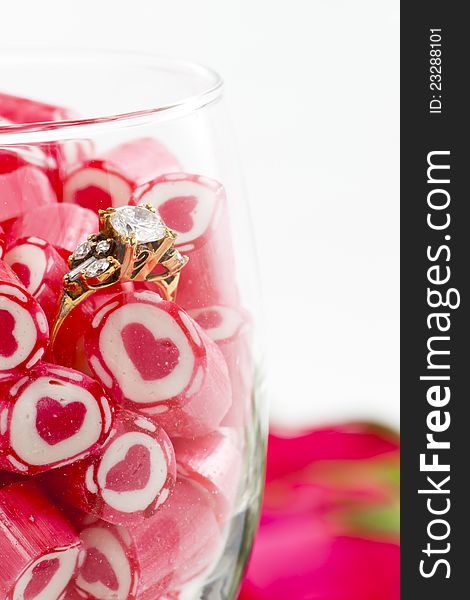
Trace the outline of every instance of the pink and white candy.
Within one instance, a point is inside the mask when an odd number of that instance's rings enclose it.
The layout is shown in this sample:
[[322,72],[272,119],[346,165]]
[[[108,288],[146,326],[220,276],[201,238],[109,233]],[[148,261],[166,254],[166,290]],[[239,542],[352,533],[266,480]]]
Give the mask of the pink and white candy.
[[188,314],[200,325],[212,340],[217,344],[225,359],[230,377],[232,388],[232,405],[222,421],[223,426],[239,428],[246,424],[250,414],[250,405],[254,382],[254,368],[252,352],[252,343],[251,320],[247,312],[237,307],[215,305],[209,307],[189,310]]
[[205,436],[190,440],[183,438],[175,439],[174,444],[178,467],[178,473],[200,484],[209,492],[218,521],[223,523],[231,513],[240,481],[242,462],[241,454],[237,446],[235,432],[227,428],[222,428]]
[[[78,114],[67,108],[49,104],[27,98],[20,97],[8,94],[0,93],[0,123],[3,117],[8,123],[20,124],[61,121],[76,119]],[[46,170],[53,187],[60,199],[62,195],[62,181],[67,171],[78,163],[84,160],[91,154],[93,147],[92,141],[81,139],[66,139],[59,142],[49,142],[36,147],[52,160]]]
[[156,178],[137,195],[134,200],[139,204],[151,203],[159,213],[165,224],[177,233],[176,247],[190,259],[181,274],[177,297],[178,302],[184,309],[205,307],[217,304],[238,305],[239,293],[234,275],[235,269],[227,202],[224,187],[219,183],[202,176],[183,173],[173,173]]
[[29,237],[17,240],[10,245],[4,257],[5,262],[11,267],[30,294],[38,301],[45,313],[50,324],[56,314],[59,298],[63,284],[63,278],[68,269],[67,264],[53,246],[40,238]]
[[38,362],[44,353],[49,338],[49,330],[46,317],[38,302],[31,296],[21,284],[13,271],[7,264],[0,259],[0,381],[11,374],[30,368]]
[[0,578],[0,598],[11,600],[58,600],[74,575],[82,559],[82,545],[75,531],[60,512],[42,492],[33,481],[11,484],[0,490],[0,555],[1,559]]
[[0,93],[0,116],[13,123],[18,123],[25,124],[30,123],[49,122],[68,119],[73,117],[74,113],[69,109],[31,99],[4,93]]
[[86,457],[98,450],[108,437],[113,422],[113,411],[109,400],[95,381],[80,372],[55,365],[41,363],[26,373],[19,379],[6,381],[0,385],[0,468],[22,474],[31,475],[52,469]]
[[61,203],[52,205],[37,207],[25,213],[14,222],[9,231],[10,238],[17,239],[28,237],[37,237],[51,243],[65,259],[92,233],[98,231],[98,214],[79,206]]
[[199,574],[211,564],[220,548],[221,534],[206,492],[190,481],[182,480],[177,482],[175,489],[168,503],[146,522],[124,527],[113,526],[100,520],[81,528],[80,536],[88,554],[76,580],[76,586],[100,600],[155,600],[168,588],[186,582]]
[[58,500],[66,502],[88,513],[92,513],[111,523],[122,525],[131,524],[147,519],[169,499],[176,477],[176,464],[172,443],[162,428],[150,419],[125,411],[117,411],[111,434],[98,453],[84,460],[50,472],[45,477],[45,485]]
[[57,202],[56,195],[52,187],[47,174],[50,167],[50,161],[39,147],[16,147],[0,148],[0,222],[9,221],[37,207],[48,206]]
[[179,170],[180,166],[177,160],[164,145],[154,138],[141,138],[121,144],[101,156],[84,162],[69,174],[64,184],[64,201],[74,203],[93,210],[104,209],[129,204],[132,196],[138,193],[141,187],[161,174]]
[[215,343],[207,337],[199,326],[175,303],[163,301],[158,294],[146,290],[116,295],[100,308],[86,334],[85,345],[89,364],[96,377],[108,389],[116,402],[135,410],[153,415],[170,435],[200,435],[216,429],[231,404],[231,389],[225,362]]

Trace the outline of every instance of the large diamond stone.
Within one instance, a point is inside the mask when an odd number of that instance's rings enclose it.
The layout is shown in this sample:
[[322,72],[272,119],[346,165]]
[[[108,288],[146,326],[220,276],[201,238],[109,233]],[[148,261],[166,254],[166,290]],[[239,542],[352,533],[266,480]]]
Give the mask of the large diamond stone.
[[165,228],[162,221],[156,214],[144,207],[140,206],[125,206],[116,209],[115,213],[110,218],[110,222],[113,227],[119,234],[130,237],[134,235],[138,243],[146,243],[161,240],[165,235]]

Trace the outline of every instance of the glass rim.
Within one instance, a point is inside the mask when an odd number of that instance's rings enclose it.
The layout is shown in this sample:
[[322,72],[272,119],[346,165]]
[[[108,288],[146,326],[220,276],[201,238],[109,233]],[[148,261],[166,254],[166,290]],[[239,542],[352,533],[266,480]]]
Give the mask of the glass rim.
[[147,108],[99,116],[59,120],[45,122],[0,124],[0,144],[39,142],[76,137],[83,137],[96,134],[111,128],[134,126],[175,119],[193,112],[216,102],[222,97],[224,85],[223,79],[217,71],[194,61],[167,57],[149,52],[101,49],[53,48],[3,48],[6,54],[0,54],[0,68],[5,65],[11,66],[16,63],[26,65],[39,64],[46,59],[51,63],[66,65],[80,64],[80,61],[93,57],[104,61],[119,58],[129,64],[142,65],[158,69],[171,70],[176,73],[191,74],[207,82],[199,93],[185,95],[171,103],[151,105]]

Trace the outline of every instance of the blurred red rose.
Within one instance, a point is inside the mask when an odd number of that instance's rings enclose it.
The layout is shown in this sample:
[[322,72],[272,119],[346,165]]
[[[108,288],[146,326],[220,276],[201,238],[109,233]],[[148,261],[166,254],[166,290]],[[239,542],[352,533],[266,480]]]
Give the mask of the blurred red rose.
[[340,427],[318,430],[294,438],[272,434],[269,438],[266,485],[261,522],[249,567],[239,600],[399,600],[399,447],[398,438],[391,432],[368,425],[352,424]]

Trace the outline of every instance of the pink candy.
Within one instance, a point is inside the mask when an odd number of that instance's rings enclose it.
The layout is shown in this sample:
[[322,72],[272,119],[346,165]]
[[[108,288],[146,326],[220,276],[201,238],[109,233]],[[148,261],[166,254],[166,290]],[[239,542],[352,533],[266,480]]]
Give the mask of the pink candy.
[[89,513],[94,514],[109,522],[122,525],[136,523],[149,517],[167,501],[173,488],[176,477],[176,465],[173,447],[166,433],[150,419],[124,411],[118,411],[111,434],[98,453],[89,458],[49,473],[45,480],[46,485],[60,501],[65,501]]
[[[47,158],[47,165],[44,169],[59,199],[62,197],[62,181],[68,170],[78,163],[82,161],[91,153],[93,146],[91,142],[86,140],[75,140],[71,139],[34,146],[35,151]],[[6,123],[20,124],[70,120],[76,119],[77,115],[69,109],[25,98],[0,93],[0,125],[3,119]]]
[[99,158],[94,158],[83,163],[69,174],[64,185],[64,201],[74,203],[93,210],[104,209],[129,204],[132,196],[138,193],[142,186],[161,174],[179,170],[179,164],[175,157],[159,142],[152,138],[141,138],[115,147]]
[[46,206],[56,203],[57,199],[46,172],[50,167],[47,158],[39,148],[28,147],[19,149],[13,149],[0,148],[0,221],[7,221],[39,207]]
[[201,484],[210,494],[218,520],[223,523],[230,513],[239,483],[242,463],[242,458],[239,450],[236,445],[236,439],[235,432],[229,429],[222,428],[205,436],[190,440],[181,438],[174,441],[179,474]]
[[25,289],[20,283],[15,274],[7,264],[0,260],[0,382],[6,377],[19,372],[24,368],[30,368],[38,362],[44,353],[48,341],[49,331],[46,316],[38,303]]
[[98,520],[87,523],[85,518],[79,521],[80,537],[87,551],[87,555],[76,581],[77,586],[98,599],[135,600],[155,600],[168,588],[187,582],[208,568],[216,557],[221,543],[221,534],[206,492],[190,481],[179,480],[168,502],[147,522],[125,527],[117,527]]
[[0,555],[1,559],[0,578],[0,598],[8,598],[14,600],[56,600],[63,592],[76,572],[81,557],[82,545],[75,531],[60,512],[32,481],[16,483],[0,489]]
[[65,257],[74,251],[80,243],[84,241],[89,234],[98,231],[98,215],[87,209],[78,206],[60,203],[54,205],[35,208],[23,213],[13,224],[9,231],[10,237],[17,239],[32,236],[46,240],[51,244]]
[[41,363],[20,377],[0,383],[0,468],[22,474],[31,475],[52,469],[86,457],[98,450],[107,438],[112,425],[113,413],[109,400],[97,383],[82,373],[64,367]]
[[169,435],[201,435],[216,428],[229,408],[231,401],[231,391],[225,361],[216,346],[190,317],[174,303],[164,301],[156,294],[146,290],[114,296],[99,309],[86,335],[86,349],[89,365],[97,378],[110,392],[115,401],[134,410],[153,415],[163,426]]
[[56,315],[60,292],[63,285],[63,278],[68,269],[67,264],[51,244],[39,238],[33,237],[19,239],[10,245],[4,257],[5,262],[11,267],[30,294],[38,301],[45,313],[50,324]]
[[232,427],[243,427],[249,419],[251,397],[254,376],[252,362],[250,321],[246,312],[234,307],[217,305],[204,308],[194,309],[187,312],[205,331],[210,338],[217,344],[225,359],[228,369],[232,386],[232,405],[222,421],[222,425]]
[[227,202],[223,186],[217,182],[201,176],[182,173],[161,176],[144,188],[141,194],[136,196],[136,203],[141,204],[149,202],[156,208],[164,222],[178,234],[176,245],[181,252],[189,257],[189,262],[182,271],[178,290],[177,301],[184,309],[205,307],[215,304],[237,305],[239,296],[234,276],[235,267],[231,241]]
[[9,121],[15,123],[27,123],[48,122],[68,119],[73,117],[74,113],[69,109],[26,98],[16,96],[4,93],[0,93],[0,116]]

